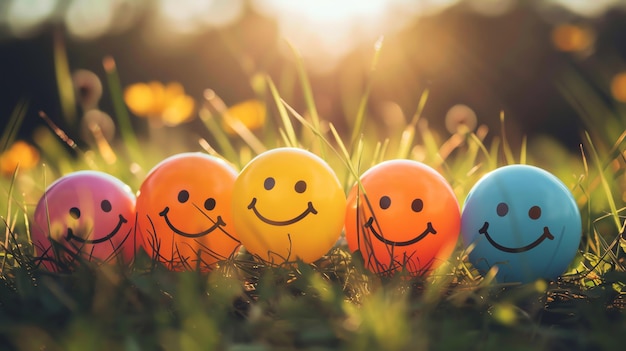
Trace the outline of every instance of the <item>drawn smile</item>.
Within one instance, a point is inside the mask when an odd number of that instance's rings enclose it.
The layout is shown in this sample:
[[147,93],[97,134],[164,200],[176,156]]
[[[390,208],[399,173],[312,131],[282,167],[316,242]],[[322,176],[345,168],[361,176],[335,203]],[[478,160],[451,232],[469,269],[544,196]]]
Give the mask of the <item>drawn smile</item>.
[[281,221],[277,221],[269,219],[265,217],[259,213],[255,206],[257,199],[253,198],[251,202],[247,208],[252,210],[257,217],[262,221],[268,224],[276,226],[284,226],[296,223],[304,218],[310,213],[314,215],[318,213],[311,202],[308,202],[307,207],[301,214],[289,220]]
[[200,237],[206,235],[210,233],[216,229],[226,225],[221,216],[217,215],[217,220],[212,226],[205,230],[197,233],[187,233],[180,230],[173,225],[170,221],[167,215],[170,209],[169,207],[166,207],[158,214],[163,217],[165,221],[169,228],[177,234],[189,238],[195,238]]
[[66,239],[67,241],[74,240],[86,244],[96,244],[104,242],[110,240],[113,236],[117,234],[123,224],[128,222],[120,213],[118,223],[114,229],[107,235],[101,238],[91,240],[82,238],[74,234],[72,229],[70,228],[67,229],[67,234]]
[[487,239],[492,246],[501,251],[509,253],[521,253],[532,249],[542,243],[545,239],[552,240],[555,238],[550,232],[547,226],[543,228],[543,233],[538,239],[526,246],[518,248],[512,248],[501,245],[494,241],[491,237],[488,232],[489,223],[485,222],[483,226],[478,230],[479,234],[484,234]]
[[393,241],[385,238],[377,232],[372,225],[374,220],[371,216],[365,224],[365,227],[369,228],[376,238],[388,245],[399,246],[408,246],[414,244],[418,242],[424,238],[429,234],[436,234],[437,232],[433,227],[431,222],[428,222],[425,230],[421,234],[410,240],[406,241]]

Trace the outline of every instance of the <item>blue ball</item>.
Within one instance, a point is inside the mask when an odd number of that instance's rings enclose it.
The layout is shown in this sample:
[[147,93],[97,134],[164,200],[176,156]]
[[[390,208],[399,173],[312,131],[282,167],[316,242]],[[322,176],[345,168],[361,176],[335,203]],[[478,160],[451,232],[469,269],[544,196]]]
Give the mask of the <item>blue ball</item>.
[[499,266],[496,278],[497,282],[516,282],[527,283],[541,278],[551,280],[562,274],[573,260],[581,240],[582,228],[580,212],[571,192],[557,177],[542,169],[527,165],[510,165],[499,168],[484,175],[470,191],[465,201],[461,221],[461,233],[465,246],[476,244],[469,256],[470,261],[483,275],[493,266]]

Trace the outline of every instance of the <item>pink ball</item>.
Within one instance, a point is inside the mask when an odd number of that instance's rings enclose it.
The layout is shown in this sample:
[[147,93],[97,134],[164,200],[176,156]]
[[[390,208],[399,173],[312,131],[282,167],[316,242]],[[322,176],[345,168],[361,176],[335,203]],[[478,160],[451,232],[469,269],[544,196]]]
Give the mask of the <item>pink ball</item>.
[[78,171],[62,177],[49,186],[39,201],[34,214],[34,222],[31,226],[32,241],[35,248],[35,255],[47,270],[57,270],[66,265],[70,266],[78,259],[102,262],[120,261],[126,263],[130,262],[134,256],[135,248],[135,207],[136,199],[129,186],[113,176],[98,171]]

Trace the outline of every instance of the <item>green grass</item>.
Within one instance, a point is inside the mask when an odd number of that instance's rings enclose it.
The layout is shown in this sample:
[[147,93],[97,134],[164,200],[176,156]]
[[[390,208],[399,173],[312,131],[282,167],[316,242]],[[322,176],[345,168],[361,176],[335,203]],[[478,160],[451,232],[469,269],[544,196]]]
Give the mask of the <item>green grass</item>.
[[[567,274],[556,281],[520,285],[495,283],[491,273],[482,278],[471,266],[460,246],[446,265],[426,279],[378,276],[364,270],[362,260],[340,243],[316,263],[272,268],[242,252],[209,273],[167,271],[141,252],[131,267],[79,262],[72,272],[50,273],[33,265],[29,240],[29,221],[38,198],[51,181],[72,170],[93,168],[105,170],[137,189],[146,171],[166,155],[156,141],[138,138],[122,100],[120,83],[114,66],[107,66],[107,75],[123,142],[111,145],[119,156],[115,164],[107,165],[97,148],[85,150],[70,147],[50,130],[39,130],[34,138],[46,160],[40,167],[26,171],[18,169],[12,177],[1,179],[0,190],[6,201],[0,205],[0,215],[6,238],[0,250],[2,257],[0,295],[0,349],[31,350],[316,350],[524,350],[621,349],[626,343],[626,281],[623,226],[624,194],[624,134],[612,141],[599,130],[590,129],[580,155],[569,155],[543,167],[559,176],[572,190],[582,213],[584,230],[580,251]],[[487,144],[488,131],[483,127],[446,137],[429,127],[421,114],[430,92],[418,96],[416,112],[399,133],[381,141],[372,135],[366,109],[372,78],[364,89],[350,133],[342,136],[333,125],[318,115],[313,94],[300,59],[295,62],[307,111],[299,112],[292,108],[270,76],[265,78],[269,94],[258,97],[268,102],[270,121],[262,132],[241,131],[235,138],[224,133],[219,122],[224,112],[216,95],[210,96],[198,114],[206,129],[198,147],[242,167],[259,151],[281,145],[299,146],[320,154],[333,168],[347,190],[364,170],[383,160],[397,157],[417,159],[435,167],[448,179],[461,203],[470,188],[484,173],[508,163],[541,163],[541,155],[532,154],[526,141],[518,151],[508,144],[503,113],[500,132]],[[5,149],[23,119],[24,104],[19,105],[1,139]],[[377,46],[370,74],[374,74],[382,40]],[[56,62],[61,73],[67,70],[62,62]],[[59,52],[54,53],[57,60],[64,56]],[[542,149],[543,154],[559,151]]]

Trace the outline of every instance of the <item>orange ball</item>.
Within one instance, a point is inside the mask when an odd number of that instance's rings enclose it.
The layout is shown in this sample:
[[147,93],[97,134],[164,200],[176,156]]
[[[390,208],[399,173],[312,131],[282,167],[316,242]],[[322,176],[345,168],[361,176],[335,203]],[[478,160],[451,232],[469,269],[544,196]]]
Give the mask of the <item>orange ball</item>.
[[227,259],[236,252],[240,244],[238,237],[233,228],[231,210],[232,192],[237,173],[232,167],[222,160],[202,153],[183,153],[165,159],[153,168],[141,185],[137,198],[137,229],[143,239],[143,247],[149,255],[173,270],[194,269],[198,267],[203,270],[211,269],[217,262]]
[[345,223],[346,240],[351,251],[359,250],[363,257],[365,265],[371,271],[385,275],[391,275],[401,270],[406,270],[411,276],[426,275],[450,257],[456,245],[460,231],[460,208],[454,192],[446,180],[437,171],[422,163],[410,160],[391,160],[380,163],[367,171],[360,177],[361,188],[357,182],[349,192]]

